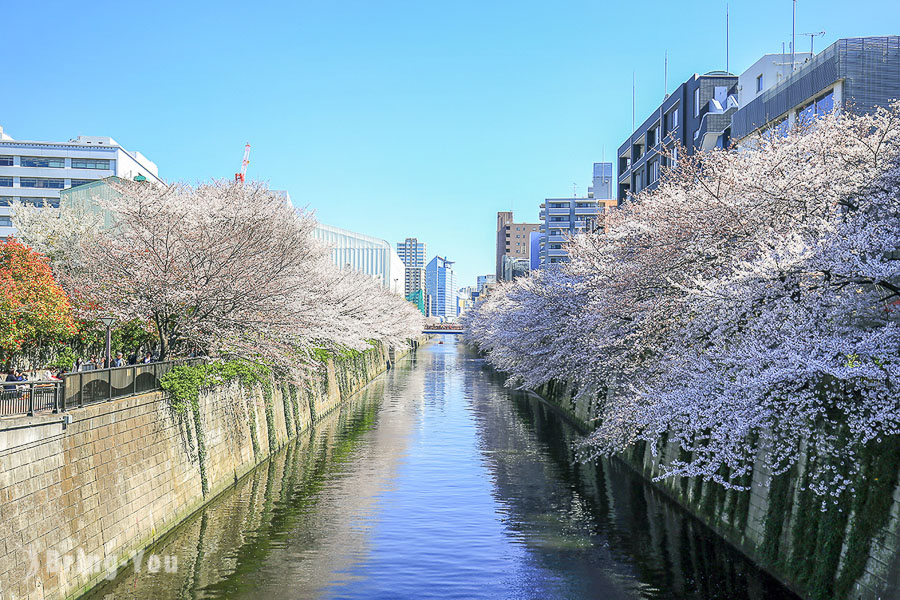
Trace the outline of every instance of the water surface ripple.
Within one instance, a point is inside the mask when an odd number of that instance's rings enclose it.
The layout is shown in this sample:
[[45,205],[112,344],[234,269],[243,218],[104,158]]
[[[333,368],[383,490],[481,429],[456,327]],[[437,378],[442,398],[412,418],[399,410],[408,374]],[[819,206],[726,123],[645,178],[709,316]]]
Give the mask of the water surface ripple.
[[619,463],[576,464],[571,447],[578,435],[545,405],[525,394],[506,390],[496,375],[451,336],[444,336],[444,344],[430,343],[368,386],[365,390],[146,552],[178,557],[177,573],[128,570],[90,595],[95,598],[280,598],[453,598],[778,600],[796,598]]

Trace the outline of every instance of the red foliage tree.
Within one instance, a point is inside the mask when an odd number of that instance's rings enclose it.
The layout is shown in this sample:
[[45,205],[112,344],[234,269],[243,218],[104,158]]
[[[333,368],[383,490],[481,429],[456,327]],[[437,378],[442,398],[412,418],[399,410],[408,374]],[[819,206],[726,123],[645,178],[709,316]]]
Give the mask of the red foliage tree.
[[54,278],[47,258],[15,240],[0,241],[0,355],[8,357],[20,351],[59,341],[73,335],[77,331],[68,297]]

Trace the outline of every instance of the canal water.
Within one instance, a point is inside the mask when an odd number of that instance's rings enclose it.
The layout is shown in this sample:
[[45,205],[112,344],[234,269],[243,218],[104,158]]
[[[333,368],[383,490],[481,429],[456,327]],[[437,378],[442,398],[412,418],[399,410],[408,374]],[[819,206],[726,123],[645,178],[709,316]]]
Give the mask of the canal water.
[[584,466],[575,462],[572,446],[578,435],[546,405],[528,395],[503,388],[502,381],[452,336],[443,336],[444,343],[431,342],[372,383],[356,397],[229,490],[143,555],[140,567],[132,566],[93,592],[90,598],[273,598],[281,600],[310,598],[721,599],[775,600],[795,597],[616,461]]

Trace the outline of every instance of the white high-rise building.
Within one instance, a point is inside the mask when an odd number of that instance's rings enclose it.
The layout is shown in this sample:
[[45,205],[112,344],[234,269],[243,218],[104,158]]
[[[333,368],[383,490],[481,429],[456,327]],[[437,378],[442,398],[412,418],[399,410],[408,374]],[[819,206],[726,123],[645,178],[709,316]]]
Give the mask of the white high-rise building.
[[139,176],[160,183],[157,165],[138,152],[132,152],[125,149],[110,137],[79,136],[66,142],[21,141],[4,134],[0,127],[0,239],[16,234],[12,223],[10,206],[15,201],[38,206],[59,206],[60,191],[111,176],[132,179]]
[[350,269],[373,277],[392,292],[398,294],[403,293],[404,279],[404,265],[389,243],[385,240],[319,223],[314,230],[315,237],[332,247],[332,262],[341,269]]
[[426,244],[420,241],[416,238],[406,238],[406,241],[397,243],[397,252],[405,267],[404,288],[404,295],[408,297],[418,291],[425,289],[425,272]]

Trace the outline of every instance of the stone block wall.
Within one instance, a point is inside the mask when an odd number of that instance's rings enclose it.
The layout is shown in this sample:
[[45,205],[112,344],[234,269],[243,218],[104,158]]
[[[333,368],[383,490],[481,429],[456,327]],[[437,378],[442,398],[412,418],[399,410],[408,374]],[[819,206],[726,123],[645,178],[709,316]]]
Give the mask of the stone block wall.
[[72,423],[64,424],[62,415],[0,420],[0,600],[76,597],[102,580],[107,573],[166,533],[205,503],[231,485],[284,444],[341,404],[408,350],[376,347],[352,359],[329,361],[326,370],[300,386],[284,382],[244,389],[237,382],[201,392],[198,415],[174,412],[164,392],[149,393],[68,411]]

